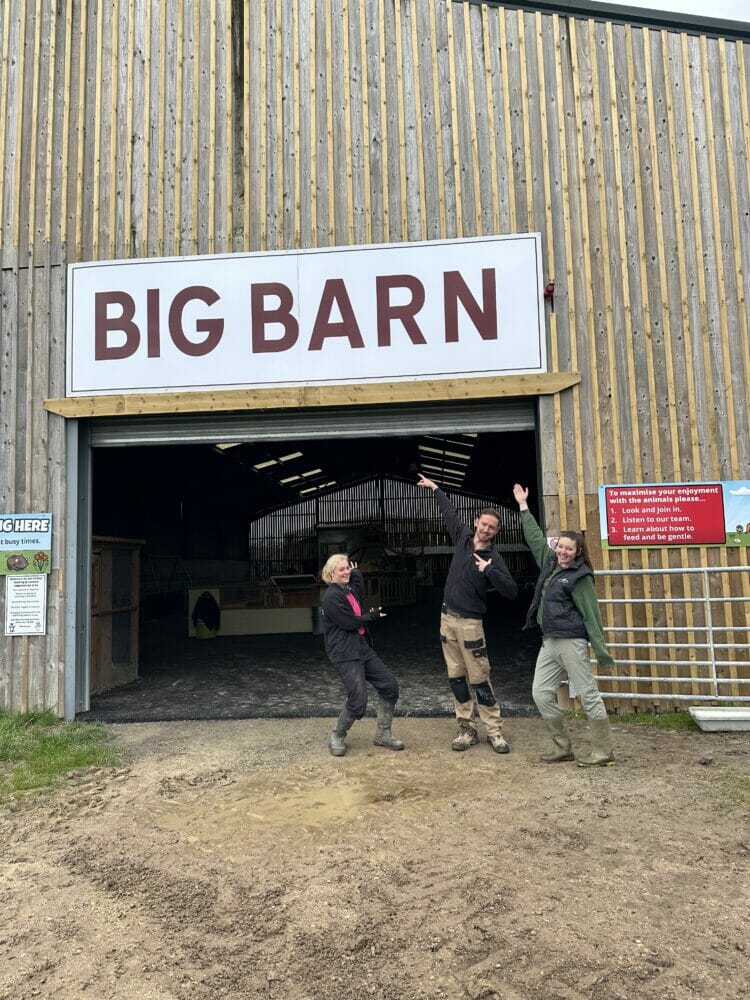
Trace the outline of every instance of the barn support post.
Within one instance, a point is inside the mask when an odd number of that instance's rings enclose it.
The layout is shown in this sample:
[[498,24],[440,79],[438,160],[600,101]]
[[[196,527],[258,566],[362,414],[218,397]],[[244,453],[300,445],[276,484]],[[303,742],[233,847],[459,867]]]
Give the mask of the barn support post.
[[90,436],[87,421],[67,420],[66,425],[66,521],[64,587],[64,718],[73,719],[78,711],[86,711],[89,707],[90,621],[91,567],[91,490],[92,486]]

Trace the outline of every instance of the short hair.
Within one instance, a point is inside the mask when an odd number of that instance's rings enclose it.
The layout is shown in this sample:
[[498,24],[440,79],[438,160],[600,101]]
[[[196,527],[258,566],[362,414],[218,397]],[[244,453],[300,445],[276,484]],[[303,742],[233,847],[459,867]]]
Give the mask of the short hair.
[[338,563],[343,561],[349,564],[349,555],[342,553],[339,553],[329,556],[321,571],[321,577],[325,582],[329,584],[333,582],[333,571]]
[[496,508],[490,507],[486,507],[480,511],[477,517],[486,516],[490,516],[498,521],[498,525],[502,525],[502,518],[500,512]]

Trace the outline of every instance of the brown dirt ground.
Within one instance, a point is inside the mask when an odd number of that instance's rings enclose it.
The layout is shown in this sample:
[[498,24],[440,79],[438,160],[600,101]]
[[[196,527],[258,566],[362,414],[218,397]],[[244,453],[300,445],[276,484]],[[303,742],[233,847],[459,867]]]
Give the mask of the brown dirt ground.
[[[245,1000],[360,1000],[562,1000],[627,998],[726,999],[750,996],[749,864],[750,854],[749,734],[673,733],[615,724],[617,767],[593,770],[537,763],[542,724],[536,719],[510,719],[505,728],[514,748],[509,756],[495,756],[484,742],[463,755],[451,751],[452,720],[396,720],[395,729],[409,744],[402,754],[373,747],[371,719],[354,726],[346,758],[332,759],[325,749],[329,720],[143,724],[111,727],[126,756],[123,768],[70,775],[62,791],[0,816],[3,861],[0,902],[0,997],[113,1000]],[[585,743],[586,723],[572,723],[577,745]]]

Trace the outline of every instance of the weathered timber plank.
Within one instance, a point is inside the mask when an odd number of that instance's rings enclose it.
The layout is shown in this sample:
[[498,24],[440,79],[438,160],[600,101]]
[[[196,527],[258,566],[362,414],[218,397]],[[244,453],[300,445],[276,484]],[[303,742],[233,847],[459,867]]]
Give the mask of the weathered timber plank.
[[484,378],[433,380],[357,385],[221,391],[212,392],[168,393],[47,399],[44,404],[46,410],[68,417],[88,417],[108,415],[171,412],[224,412],[234,410],[291,408],[303,406],[361,405],[391,402],[415,402],[435,400],[508,397],[556,393],[575,385],[581,380],[578,372]]

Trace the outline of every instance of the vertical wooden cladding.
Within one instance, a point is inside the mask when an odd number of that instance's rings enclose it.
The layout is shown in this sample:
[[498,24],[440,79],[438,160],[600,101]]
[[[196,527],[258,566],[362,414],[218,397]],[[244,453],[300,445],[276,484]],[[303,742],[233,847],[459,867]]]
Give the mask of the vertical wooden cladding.
[[[454,172],[460,159],[454,87],[456,54],[449,7],[441,0],[280,0],[266,5],[251,22],[244,11],[242,112],[235,107],[234,123],[244,134],[241,188],[244,193],[244,249],[251,249],[428,239],[479,231],[473,205],[461,219]],[[462,122],[462,149],[468,151],[470,170],[477,161],[472,149],[471,124]],[[464,60],[460,81],[465,92],[468,64]],[[488,215],[486,230],[496,232],[494,220]],[[267,191],[258,190],[260,177],[267,179]],[[278,224],[276,206],[281,206],[282,224]],[[484,101],[476,114],[487,115]]]
[[[53,568],[48,589],[47,635],[0,639],[0,705],[16,710],[44,705],[61,711],[63,675],[63,555],[65,547],[65,426],[42,408],[43,399],[64,394],[66,264],[76,260],[232,250],[231,8],[222,0],[66,0],[6,0],[0,6],[0,344],[0,500],[5,511],[53,511]],[[0,590],[0,618],[4,612],[4,586]]]
[[[555,279],[555,307],[547,316],[551,364],[583,372],[580,386],[540,401],[542,485],[550,527],[563,521],[598,532],[596,490],[599,483],[745,478],[750,470],[748,293],[750,282],[750,47],[744,42],[452,0],[178,0],[6,0],[0,7],[2,126],[0,130],[0,424],[3,452],[0,493],[5,509],[51,509],[58,515],[55,566],[61,565],[64,499],[62,422],[43,413],[41,399],[63,395],[65,263],[85,259],[258,250],[537,231],[543,233],[545,280]],[[61,601],[59,579],[52,588],[48,637],[12,641],[3,679],[6,704],[59,703],[61,629],[53,619]],[[611,567],[667,567],[743,561],[746,549],[597,552],[598,561]],[[750,593],[744,574],[733,575],[731,588]],[[673,578],[663,588],[677,595],[689,582]],[[633,596],[636,586],[628,577],[616,585]]]
[[[746,307],[750,249],[748,161],[748,48],[746,43],[451,0],[273,0],[261,5],[229,0],[124,0],[7,2],[2,13],[3,93],[10,109],[0,136],[0,229],[5,267],[32,251],[37,261],[263,249],[540,230],[544,239],[546,277],[556,281],[555,310],[548,315],[552,364],[584,370],[582,386],[544,404],[544,492],[585,524],[585,501],[601,481],[731,478],[750,466],[750,437],[744,389],[750,372]],[[596,428],[591,448],[580,448],[583,428]]]
[[[62,264],[64,156],[61,139],[65,133],[66,105],[64,94],[67,21],[50,3],[0,4],[0,343],[0,503],[5,511],[49,509],[52,498],[63,496],[64,427],[61,422],[48,420],[40,404],[53,385],[63,390],[64,332],[64,277]],[[61,671],[57,636],[51,642],[45,637],[4,638],[0,647],[0,705],[17,708],[61,704]],[[53,537],[53,572],[48,590],[48,620],[55,624],[61,611],[61,581],[57,568],[62,564],[63,534]],[[0,618],[4,618],[4,585],[0,593]]]
[[227,250],[232,195],[231,100],[231,10],[223,0],[106,0],[103,4],[76,0],[60,5],[49,0],[11,0],[3,5],[2,21],[4,98],[10,110],[0,138],[3,155],[0,192],[2,199],[2,245],[6,256],[19,247],[66,243],[69,260]]

